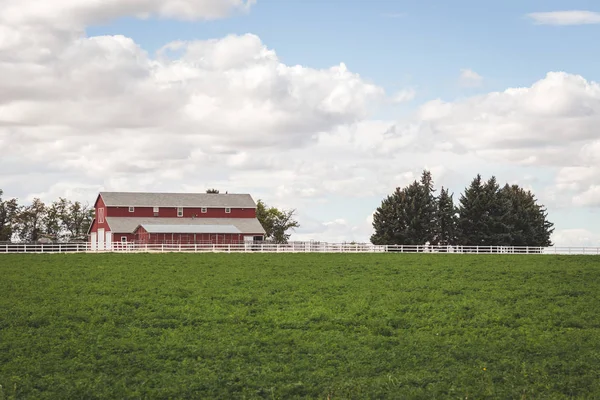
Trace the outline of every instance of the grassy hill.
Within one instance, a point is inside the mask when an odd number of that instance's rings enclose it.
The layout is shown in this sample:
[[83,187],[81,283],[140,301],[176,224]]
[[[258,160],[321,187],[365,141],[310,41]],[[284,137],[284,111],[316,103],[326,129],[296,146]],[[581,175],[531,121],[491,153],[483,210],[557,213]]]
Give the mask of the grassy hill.
[[380,254],[54,254],[50,255],[0,255],[0,399],[113,398],[181,398],[350,399],[517,398],[521,399],[600,398],[600,256]]

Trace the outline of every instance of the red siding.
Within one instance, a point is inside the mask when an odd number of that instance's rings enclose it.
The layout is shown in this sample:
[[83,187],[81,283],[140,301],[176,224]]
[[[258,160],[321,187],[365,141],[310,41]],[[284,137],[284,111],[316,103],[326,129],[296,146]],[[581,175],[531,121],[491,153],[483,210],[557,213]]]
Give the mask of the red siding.
[[93,232],[97,232],[97,221],[98,220],[94,219],[91,225],[89,233]]
[[127,242],[132,242],[134,241],[136,236],[134,234],[130,233],[114,233],[113,231],[113,242],[120,242],[123,240],[120,238],[125,237],[127,237]]
[[[183,208],[183,218],[190,218],[195,215],[198,218],[256,218],[256,210],[252,208],[231,208],[231,213],[225,213],[225,208],[207,208],[207,213],[202,213],[200,208]],[[135,207],[133,212],[129,212],[129,207],[109,207],[107,215],[111,217],[154,217],[153,207]],[[159,212],[157,217],[164,218],[177,218],[177,207],[160,207]]]
[[[222,244],[244,243],[244,236],[262,236],[262,234],[161,234],[155,234],[149,235],[141,227],[137,234],[113,232],[112,240],[117,243],[121,242],[121,237],[126,237],[128,242],[157,243],[216,243]],[[153,207],[135,207],[133,212],[129,212],[129,207],[106,207],[102,198],[99,194],[95,204],[95,219],[89,232],[97,232],[99,228],[104,228],[105,232],[109,232],[110,228],[106,219],[108,217],[139,217],[147,218],[154,217]],[[225,208],[207,208],[207,213],[202,213],[200,208],[187,208],[183,207],[183,218],[190,218],[194,217],[201,218],[256,218],[256,208],[231,208],[231,213],[225,213]],[[177,207],[160,207],[157,218],[177,218]],[[104,209],[104,221],[100,223],[101,209]]]
[[135,239],[135,243],[150,244],[224,244],[235,244],[244,243],[244,236],[262,236],[262,234],[190,234],[168,233],[152,233],[150,234],[141,227],[140,227],[137,232]]
[[[108,215],[107,211],[102,198],[100,196],[96,203],[95,210],[95,221],[91,228],[90,232],[97,232],[99,228],[104,228],[106,232],[111,230],[107,223],[106,218]],[[102,223],[100,220],[101,209],[103,209],[104,215],[104,220]]]

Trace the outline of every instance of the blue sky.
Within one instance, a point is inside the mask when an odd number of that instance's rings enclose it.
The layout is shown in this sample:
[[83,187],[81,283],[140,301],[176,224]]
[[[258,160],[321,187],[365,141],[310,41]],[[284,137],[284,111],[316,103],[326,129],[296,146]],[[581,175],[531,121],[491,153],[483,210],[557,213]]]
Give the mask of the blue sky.
[[[530,13],[563,10],[594,9],[598,3],[590,1],[509,1],[495,2],[463,0],[449,2],[433,1],[340,1],[260,0],[248,14],[240,13],[230,18],[205,22],[185,22],[159,19],[143,20],[125,18],[103,25],[88,28],[88,35],[122,34],[132,38],[151,53],[170,41],[220,38],[229,34],[254,33],[270,48],[275,49],[281,61],[289,65],[299,64],[317,68],[325,68],[344,62],[350,70],[383,87],[390,93],[409,87],[417,89],[415,102],[378,109],[376,116],[383,118],[393,118],[411,111],[424,101],[439,98],[449,101],[459,98],[514,87],[529,86],[550,71],[566,71],[573,74],[580,74],[591,80],[599,80],[600,60],[594,38],[600,36],[600,25],[589,25],[562,27],[533,24],[526,15]],[[592,227],[588,213],[565,210],[554,216],[564,228]],[[457,72],[464,68],[472,69],[485,78],[485,84],[475,88],[464,88],[456,83]],[[365,211],[380,199],[376,196],[344,203],[342,214],[355,210]],[[323,207],[313,215],[323,219],[337,207]],[[503,169],[489,172],[503,174]],[[543,170],[533,170],[543,176]]]
[[[51,200],[61,195],[93,199],[98,190],[203,190],[210,187],[249,192],[277,206],[297,209],[303,226],[296,239],[367,240],[370,234],[369,215],[395,186],[404,186],[425,168],[433,169],[435,182],[453,189],[456,198],[477,172],[532,188],[556,224],[558,244],[600,245],[600,228],[596,228],[600,196],[600,140],[595,132],[600,121],[600,57],[595,38],[600,37],[600,4],[590,1],[346,1],[257,0],[246,12],[235,7],[236,0],[122,1],[58,0],[51,9],[10,0],[7,12],[0,15],[0,27],[15,33],[16,42],[0,42],[0,73],[10,78],[0,82],[0,120],[0,148],[8,145],[8,154],[32,154],[26,165],[21,157],[5,157],[0,163],[4,170],[27,171],[0,177],[0,185],[8,196]],[[188,42],[169,61],[155,58],[157,49],[176,41]],[[344,63],[352,75],[331,68]],[[264,47],[276,53],[275,60],[264,54]],[[152,15],[145,20],[134,17],[141,14]],[[86,38],[76,36],[84,26]],[[403,101],[392,101],[401,92]]]
[[[571,9],[600,9],[594,1],[507,1],[497,2],[462,0],[449,2],[433,1],[404,1],[358,0],[342,1],[260,0],[248,14],[239,13],[230,18],[210,21],[188,22],[161,19],[141,20],[129,17],[87,29],[88,35],[121,34],[132,38],[151,53],[170,41],[220,38],[229,34],[254,33],[270,48],[275,49],[280,59],[288,65],[299,64],[323,69],[344,62],[349,69],[393,92],[407,86],[419,87],[419,100],[439,97],[448,100],[485,91],[503,90],[508,87],[528,86],[550,71],[566,71],[597,80],[600,69],[600,60],[593,38],[600,34],[600,25],[562,27],[534,25],[525,15],[532,12]],[[463,68],[470,68],[487,78],[485,86],[476,90],[456,87],[456,72]]]

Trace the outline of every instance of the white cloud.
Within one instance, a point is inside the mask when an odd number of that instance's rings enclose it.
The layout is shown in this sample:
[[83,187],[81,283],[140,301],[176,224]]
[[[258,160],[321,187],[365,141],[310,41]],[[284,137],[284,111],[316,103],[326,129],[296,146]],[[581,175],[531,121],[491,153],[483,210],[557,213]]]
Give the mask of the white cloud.
[[420,132],[430,131],[436,141],[445,140],[450,141],[456,152],[461,149],[474,152],[487,158],[529,165],[545,165],[566,166],[575,161],[575,156],[583,145],[591,143],[597,136],[597,127],[600,122],[600,84],[586,80],[582,77],[561,72],[551,72],[543,79],[526,88],[510,88],[502,92],[495,92],[454,102],[432,101],[423,105],[418,113]]
[[42,0],[29,0],[25,2],[17,0],[4,0],[2,16],[2,20],[19,24],[37,23],[47,25],[65,23],[75,26],[83,26],[95,23],[108,21],[118,17],[127,16],[133,16],[143,18],[154,16],[189,20],[222,18],[228,15],[234,10],[248,10],[256,0],[168,0],[164,1],[152,0],[107,0],[101,1],[79,0],[56,0],[49,2]]
[[[209,19],[244,9],[253,2],[232,1],[167,1],[135,0],[100,2],[60,0],[60,4],[10,2],[0,15],[0,169],[17,172],[0,176],[0,185],[8,196],[54,198],[66,196],[85,201],[99,190],[202,191],[210,186],[233,192],[247,192],[279,207],[299,209],[303,227],[293,238],[335,241],[368,240],[372,226],[361,218],[376,208],[383,196],[419,177],[422,168],[431,168],[438,187],[443,185],[459,192],[477,172],[522,179],[521,171],[506,172],[509,167],[521,165],[556,170],[555,186],[539,191],[543,204],[556,193],[568,193],[570,203],[580,206],[599,205],[598,152],[597,128],[600,124],[600,86],[577,75],[554,71],[529,87],[515,88],[451,102],[434,99],[400,121],[370,119],[371,112],[387,100],[409,101],[416,95],[413,89],[402,90],[387,99],[383,89],[349,70],[343,63],[324,69],[285,64],[256,35],[233,35],[211,40],[167,43],[157,54],[150,54],[129,38],[122,36],[85,37],[82,29],[87,24],[122,15]],[[466,74],[475,83],[477,73]]]
[[[48,202],[62,195],[81,201],[99,190],[203,190],[208,187],[217,187],[277,200],[276,206],[294,208],[300,198],[320,202],[319,193],[351,193],[366,183],[355,175],[365,169],[361,164],[352,167],[349,176],[344,160],[339,160],[332,173],[326,150],[318,151],[320,159],[311,156],[309,147],[317,145],[321,133],[338,131],[365,119],[374,105],[386,99],[384,90],[353,73],[343,64],[320,70],[299,65],[287,66],[254,35],[231,35],[220,39],[169,43],[153,57],[131,39],[123,36],[84,37],[80,29],[86,24],[117,15],[137,15],[148,14],[196,18],[221,16],[240,2],[123,2],[118,4],[66,1],[55,9],[10,3],[9,11],[0,17],[0,28],[16,35],[0,38],[0,153],[22,155],[17,159],[2,157],[0,167],[4,170],[24,171],[32,169],[25,180],[15,175],[1,178],[0,183],[8,196],[16,195],[26,200],[38,195]],[[339,145],[353,147],[351,135],[342,136]]]
[[293,240],[304,241],[314,240],[316,236],[319,241],[333,243],[351,242],[364,243],[368,243],[373,230],[372,225],[372,215],[370,215],[362,221],[355,224],[351,223],[343,218],[339,218],[323,222],[318,221],[306,216],[301,216],[303,221],[301,226],[293,236]]
[[585,189],[582,193],[578,194],[573,197],[573,204],[577,206],[581,206],[598,207],[600,206],[600,185],[594,184]]
[[416,90],[412,89],[405,89],[397,92],[392,96],[392,101],[396,103],[408,102],[414,99],[416,95]]
[[560,247],[600,247],[600,234],[592,232],[586,229],[564,229],[555,231],[552,236],[552,240],[555,246]]
[[[364,81],[341,64],[326,70],[319,70],[298,66],[290,67],[279,62],[274,52],[266,48],[255,35],[246,35],[180,44],[184,54],[178,59],[152,59],[129,38],[109,36],[77,39],[69,44],[54,60],[38,64],[29,70],[21,68],[22,62],[6,63],[0,66],[0,75],[12,78],[0,81],[0,143],[16,151],[24,151],[33,158],[46,151],[49,142],[55,147],[55,161],[69,167],[81,167],[102,157],[101,171],[130,172],[131,161],[135,158],[135,169],[147,169],[171,159],[175,162],[196,157],[207,159],[217,153],[236,152],[240,145],[248,148],[266,146],[293,148],[313,141],[315,133],[359,120],[368,115],[370,103],[384,97],[383,89]],[[88,139],[97,135],[103,138],[102,146]],[[138,162],[139,158],[150,157],[149,163]],[[164,144],[164,134],[170,134],[171,140]]]
[[567,11],[541,12],[530,13],[527,16],[537,24],[544,25],[557,25],[561,26],[570,25],[575,25],[596,24],[600,23],[600,13],[596,12],[579,10],[571,10]]
[[460,73],[459,83],[464,87],[477,87],[482,85],[483,81],[483,77],[476,72],[470,69],[461,69],[461,75]]

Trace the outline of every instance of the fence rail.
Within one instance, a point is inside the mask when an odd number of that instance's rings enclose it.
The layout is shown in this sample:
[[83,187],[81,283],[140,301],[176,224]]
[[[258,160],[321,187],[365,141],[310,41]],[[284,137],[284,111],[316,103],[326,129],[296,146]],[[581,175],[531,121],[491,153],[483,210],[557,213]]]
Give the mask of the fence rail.
[[227,244],[180,244],[174,243],[156,244],[122,243],[116,242],[112,244],[110,249],[100,250],[92,248],[90,243],[77,243],[0,243],[0,253],[76,253],[89,252],[93,253],[104,252],[132,253],[137,252],[156,252],[160,253],[171,252],[216,252],[237,253],[241,252],[278,253],[430,253],[453,254],[550,254],[573,255],[600,255],[600,247],[518,247],[496,246],[443,246],[421,245],[381,245],[313,242],[294,242],[286,244],[257,243]]

